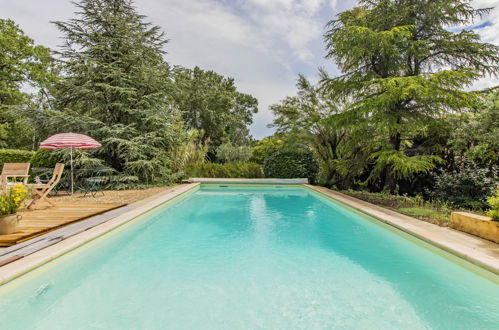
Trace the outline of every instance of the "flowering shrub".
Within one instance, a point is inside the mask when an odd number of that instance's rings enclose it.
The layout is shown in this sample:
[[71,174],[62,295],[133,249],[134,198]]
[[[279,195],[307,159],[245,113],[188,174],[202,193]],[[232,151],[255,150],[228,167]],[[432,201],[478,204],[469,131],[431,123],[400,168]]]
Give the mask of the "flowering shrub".
[[15,214],[19,208],[22,203],[28,198],[28,190],[23,184],[19,184],[12,187],[5,189],[0,195],[0,215],[6,215]]

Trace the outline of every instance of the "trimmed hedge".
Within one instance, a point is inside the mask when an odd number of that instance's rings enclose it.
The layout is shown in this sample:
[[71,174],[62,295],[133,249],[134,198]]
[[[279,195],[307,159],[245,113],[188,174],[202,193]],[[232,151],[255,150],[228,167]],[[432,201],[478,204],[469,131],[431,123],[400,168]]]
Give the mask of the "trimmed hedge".
[[30,162],[32,157],[35,153],[36,152],[26,150],[8,149],[0,149],[0,168],[2,168],[4,163],[23,163]]
[[33,155],[31,159],[32,167],[53,168],[57,162],[65,163],[63,156],[63,154],[54,150],[44,149],[38,149]]
[[264,172],[266,177],[273,178],[307,178],[311,184],[315,184],[317,181],[319,170],[319,163],[312,153],[308,151],[296,150],[280,150],[265,159],[264,164]]
[[213,163],[198,163],[189,165],[185,170],[186,175],[189,177],[220,178],[263,178],[263,173],[262,168],[259,164],[248,162],[235,162],[233,163],[227,163],[223,164]]

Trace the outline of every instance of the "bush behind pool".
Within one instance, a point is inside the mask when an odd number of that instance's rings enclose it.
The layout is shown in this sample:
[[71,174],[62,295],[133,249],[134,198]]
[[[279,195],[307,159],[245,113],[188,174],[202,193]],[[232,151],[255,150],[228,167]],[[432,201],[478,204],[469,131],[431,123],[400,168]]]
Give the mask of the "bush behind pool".
[[282,150],[276,152],[267,158],[264,162],[264,172],[266,177],[271,178],[307,178],[311,184],[315,184],[317,182],[319,170],[319,163],[312,153],[310,151],[292,150]]

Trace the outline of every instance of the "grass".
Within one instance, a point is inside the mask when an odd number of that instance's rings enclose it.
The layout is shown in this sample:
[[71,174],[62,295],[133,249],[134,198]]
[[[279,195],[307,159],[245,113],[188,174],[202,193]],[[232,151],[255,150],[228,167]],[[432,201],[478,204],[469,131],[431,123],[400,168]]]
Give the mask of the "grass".
[[398,208],[397,211],[403,214],[407,215],[421,219],[426,220],[433,223],[434,222],[440,225],[447,225],[449,221],[450,212],[442,211],[434,210],[436,209],[417,207],[407,208]]
[[451,209],[446,205],[441,203],[425,201],[421,196],[412,197],[408,196],[391,195],[386,193],[372,193],[360,191],[342,191],[344,194],[381,206],[418,219],[442,226],[449,226]]

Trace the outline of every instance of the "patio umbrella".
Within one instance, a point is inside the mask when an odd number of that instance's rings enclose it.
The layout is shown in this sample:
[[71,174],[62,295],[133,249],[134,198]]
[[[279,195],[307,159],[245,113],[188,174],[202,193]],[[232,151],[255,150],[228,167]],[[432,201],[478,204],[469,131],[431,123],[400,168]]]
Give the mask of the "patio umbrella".
[[66,148],[70,148],[71,166],[71,193],[73,196],[73,148],[82,149],[92,149],[101,147],[101,144],[90,137],[82,134],[70,133],[60,133],[52,136],[43,141],[40,145],[40,149],[51,149]]

